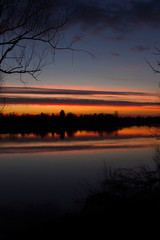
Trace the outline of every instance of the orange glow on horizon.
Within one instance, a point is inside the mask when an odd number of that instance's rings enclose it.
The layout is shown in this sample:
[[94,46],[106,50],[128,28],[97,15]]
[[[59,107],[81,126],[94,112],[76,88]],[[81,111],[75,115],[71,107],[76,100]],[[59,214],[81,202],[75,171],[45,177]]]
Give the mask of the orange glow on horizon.
[[159,115],[160,109],[159,107],[145,106],[147,107],[135,106],[128,106],[130,107],[122,106],[115,106],[87,105],[83,106],[85,105],[69,104],[71,105],[65,104],[55,104],[57,105],[49,104],[7,104],[4,109],[3,113],[6,114],[10,113],[21,114],[41,114],[42,112],[45,114],[53,114],[51,113],[58,114],[62,109],[64,110],[66,114],[71,112],[71,113],[79,115],[82,114],[92,114],[96,113],[113,114],[117,111],[118,111],[119,115],[129,115],[133,116],[142,115],[151,115],[155,116]]
[[[29,114],[41,114],[42,112],[45,114],[58,114],[63,109],[66,114],[71,112],[78,115],[83,114],[93,114],[95,113],[114,114],[117,110],[120,116],[126,115],[129,116],[146,115],[144,116],[151,115],[155,116],[159,115],[160,109],[158,105],[155,105],[155,102],[157,102],[156,95],[153,91],[136,90],[130,89],[96,86],[87,86],[55,85],[49,86],[45,85],[43,86],[28,86],[27,88],[16,86],[8,86],[11,91],[4,93],[4,97],[6,97],[6,104],[3,113]],[[84,92],[74,92],[74,90],[84,90]],[[58,91],[63,89],[65,91]],[[98,91],[96,92],[89,92],[91,91]],[[57,91],[51,91],[56,89]]]

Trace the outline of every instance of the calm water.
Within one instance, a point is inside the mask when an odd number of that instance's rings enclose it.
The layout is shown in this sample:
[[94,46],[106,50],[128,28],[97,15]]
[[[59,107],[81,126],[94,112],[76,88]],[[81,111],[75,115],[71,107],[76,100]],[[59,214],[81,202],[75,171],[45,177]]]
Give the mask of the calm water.
[[153,147],[155,140],[152,134],[153,129],[145,127],[131,127],[108,134],[104,132],[93,132],[79,131],[73,134],[75,135],[67,134],[63,136],[49,134],[45,136],[34,135],[32,134],[22,136],[21,134],[13,135],[0,135],[0,190],[1,194],[0,201],[1,219],[4,223],[3,210],[5,213],[5,221],[12,221],[15,216],[18,218],[21,214],[33,212],[38,216],[45,215],[45,211],[49,211],[52,216],[61,215],[79,210],[83,201],[88,194],[88,185],[94,190],[99,188],[98,181],[105,166],[114,168],[121,167],[136,167],[146,164],[155,167],[153,159],[154,147]]

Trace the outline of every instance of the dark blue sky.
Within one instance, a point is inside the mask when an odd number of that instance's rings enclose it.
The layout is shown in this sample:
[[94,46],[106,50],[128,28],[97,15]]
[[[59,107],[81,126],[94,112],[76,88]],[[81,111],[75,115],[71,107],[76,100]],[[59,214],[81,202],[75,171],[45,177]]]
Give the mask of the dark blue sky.
[[[91,87],[106,88],[118,88],[144,89],[157,90],[159,76],[154,74],[146,62],[145,58],[149,60],[154,66],[158,57],[152,54],[157,51],[153,48],[160,46],[160,1],[156,0],[141,0],[137,1],[125,0],[114,0],[110,1],[106,0],[90,0],[86,1],[75,0],[66,2],[76,9],[75,15],[78,16],[66,31],[66,41],[72,39],[78,40],[73,47],[77,49],[84,49],[94,55],[94,58],[83,52],[60,51],[56,53],[55,62],[44,69],[40,77],[40,82],[31,81],[27,80],[29,85],[62,85]],[[19,84],[18,80],[14,81],[14,85]]]

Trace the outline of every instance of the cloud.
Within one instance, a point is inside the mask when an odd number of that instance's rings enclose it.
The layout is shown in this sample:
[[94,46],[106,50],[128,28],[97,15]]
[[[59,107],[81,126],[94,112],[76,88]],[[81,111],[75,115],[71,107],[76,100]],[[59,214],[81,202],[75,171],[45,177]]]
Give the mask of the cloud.
[[17,95],[26,94],[32,94],[36,95],[40,94],[47,95],[111,95],[120,96],[118,95],[125,96],[153,96],[153,93],[136,91],[105,91],[87,90],[82,90],[64,89],[56,89],[40,88],[36,88],[18,87],[5,87],[1,89],[1,93],[4,94],[19,94]]
[[128,0],[120,1],[116,1],[106,0],[102,1],[94,0],[96,1],[86,0],[75,0],[71,2],[74,2],[77,7],[79,16],[82,17],[78,20],[81,24],[84,31],[100,31],[106,29],[115,30],[113,31],[121,32],[136,31],[144,27],[147,27],[151,29],[160,29],[160,1],[154,0],[147,1],[143,0],[136,1]]
[[152,49],[149,47],[145,47],[141,45],[136,46],[135,48],[131,48],[131,51],[137,52],[141,52],[146,51]]
[[[137,101],[128,101],[128,97],[146,97],[153,96],[153,93],[144,92],[120,91],[107,91],[85,90],[62,89],[33,88],[16,87],[7,87],[2,89],[2,94],[4,95],[6,104],[20,104],[49,105],[72,105],[79,106],[77,105],[86,106],[143,106],[154,107],[158,108],[158,103],[149,102],[149,101],[145,102]],[[122,96],[127,98],[125,101],[116,100],[98,99],[97,96],[101,97]],[[0,99],[0,103],[4,104],[3,99]]]
[[116,56],[120,56],[120,54],[116,52],[111,52],[110,55],[118,57]]
[[[11,98],[6,99],[6,104],[36,104],[41,105],[39,104],[57,105],[72,105],[79,106],[77,105],[86,106],[117,106],[132,107],[137,106],[141,107],[146,106],[157,106],[158,109],[159,103],[153,102],[147,102],[129,101],[117,101],[107,100],[89,99],[83,99],[65,98],[37,98],[29,97],[31,98],[23,97],[13,97]],[[1,104],[1,99],[0,102]]]

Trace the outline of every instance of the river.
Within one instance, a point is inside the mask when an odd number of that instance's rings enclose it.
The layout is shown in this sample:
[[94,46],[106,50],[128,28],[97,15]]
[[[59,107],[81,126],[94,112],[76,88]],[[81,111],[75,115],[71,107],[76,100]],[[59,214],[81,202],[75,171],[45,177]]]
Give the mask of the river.
[[83,205],[83,201],[87,196],[90,190],[98,190],[101,177],[104,167],[113,168],[111,169],[124,167],[131,168],[146,165],[155,168],[156,165],[153,159],[155,139],[155,129],[146,127],[133,127],[122,129],[111,133],[103,132],[79,131],[72,133],[66,133],[62,136],[51,133],[46,134],[45,136],[30,134],[0,134],[0,190],[1,194],[0,201],[0,207],[1,213],[0,220],[1,224],[7,225],[16,221],[25,214],[29,216],[37,216],[41,217],[48,216],[57,217],[68,213],[72,213],[80,210]]

